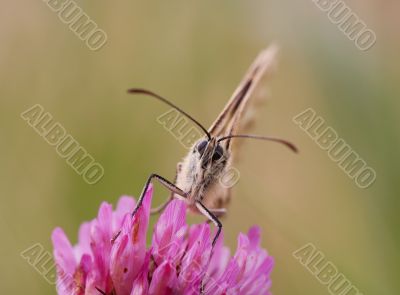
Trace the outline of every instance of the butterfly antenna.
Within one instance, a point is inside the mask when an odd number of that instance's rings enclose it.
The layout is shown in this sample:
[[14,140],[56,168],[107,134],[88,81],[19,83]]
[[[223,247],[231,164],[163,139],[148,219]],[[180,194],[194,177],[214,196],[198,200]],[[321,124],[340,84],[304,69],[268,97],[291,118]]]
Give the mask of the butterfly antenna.
[[218,142],[231,138],[248,138],[262,140],[277,142],[283,144],[293,151],[293,152],[298,153],[298,150],[296,146],[292,143],[286,140],[278,138],[272,137],[263,136],[251,135],[228,135],[230,136],[225,136],[221,138],[218,139]]
[[135,94],[142,94],[150,96],[158,99],[171,107],[175,109],[184,115],[202,129],[207,136],[209,140],[211,140],[211,136],[210,134],[205,127],[204,127],[195,119],[187,113],[181,109],[165,98],[159,95],[148,90],[137,88],[133,88],[128,90],[128,93]]

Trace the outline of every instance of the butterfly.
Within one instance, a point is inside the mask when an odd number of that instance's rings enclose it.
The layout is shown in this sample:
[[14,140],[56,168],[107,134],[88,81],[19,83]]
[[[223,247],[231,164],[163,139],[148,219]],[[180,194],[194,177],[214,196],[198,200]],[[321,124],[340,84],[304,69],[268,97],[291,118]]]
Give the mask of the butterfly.
[[189,114],[162,96],[148,90],[137,88],[128,89],[128,93],[146,95],[157,99],[168,105],[185,116],[197,125],[205,135],[193,144],[186,156],[177,166],[175,182],[172,182],[159,175],[154,173],[149,176],[146,182],[135,209],[132,213],[132,218],[141,206],[146,192],[151,182],[155,179],[172,193],[165,203],[151,211],[153,214],[161,212],[175,197],[186,202],[189,210],[196,213],[201,213],[216,225],[217,229],[212,245],[214,246],[222,229],[222,224],[219,219],[226,211],[226,207],[231,197],[231,187],[221,185],[220,178],[232,164],[236,151],[232,139],[243,139],[247,138],[274,141],[285,145],[296,153],[298,149],[291,143],[283,139],[272,137],[243,134],[239,132],[251,125],[252,110],[251,97],[263,76],[271,72],[274,65],[277,50],[277,46],[270,46],[259,54],[222,111],[208,130]]

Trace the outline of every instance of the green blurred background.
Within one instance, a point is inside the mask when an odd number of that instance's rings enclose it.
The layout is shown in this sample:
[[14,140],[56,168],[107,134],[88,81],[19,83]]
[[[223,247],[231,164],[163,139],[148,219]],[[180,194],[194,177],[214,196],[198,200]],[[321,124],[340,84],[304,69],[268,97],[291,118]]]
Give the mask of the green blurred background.
[[[328,290],[292,257],[291,252],[312,241],[364,294],[397,294],[400,286],[399,221],[399,148],[400,82],[399,1],[347,1],[347,3],[377,34],[377,42],[370,51],[360,52],[312,1],[210,1],[88,1],[77,1],[83,9],[108,35],[108,43],[98,52],[91,52],[42,1],[9,1],[3,1],[0,11],[0,117],[1,257],[0,285],[2,294],[55,294],[54,288],[20,257],[21,251],[38,242],[51,251],[50,232],[60,225],[75,244],[79,223],[94,217],[102,200],[115,203],[121,194],[138,195],[148,175],[154,171],[172,180],[176,163],[186,151],[155,119],[169,108],[151,99],[130,97],[125,93],[128,87],[145,87],[167,96],[206,125],[210,124],[222,108],[256,54],[273,40],[280,45],[279,65],[270,86],[271,98],[261,111],[254,133],[278,135],[296,142],[302,152],[295,156],[279,145],[245,142],[239,165],[241,179],[235,187],[229,215],[224,221],[226,242],[234,250],[238,231],[246,231],[252,224],[259,224],[263,231],[263,244],[276,259],[273,275],[273,294],[278,295],[303,294],[328,294]],[[369,189],[361,189],[292,121],[292,117],[309,107],[314,108],[377,173],[377,180]],[[20,117],[20,113],[35,104],[41,104],[105,169],[105,176],[98,184],[89,185]],[[160,203],[168,193],[157,185],[155,202]]]

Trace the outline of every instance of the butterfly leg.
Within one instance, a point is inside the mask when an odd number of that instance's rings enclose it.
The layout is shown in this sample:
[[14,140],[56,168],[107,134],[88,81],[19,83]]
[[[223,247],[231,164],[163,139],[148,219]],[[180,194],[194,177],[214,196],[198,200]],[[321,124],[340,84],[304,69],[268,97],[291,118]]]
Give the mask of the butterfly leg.
[[196,201],[196,206],[203,215],[204,215],[210,220],[214,223],[217,228],[217,232],[212,242],[212,246],[213,248],[221,232],[222,228],[222,224],[216,216],[207,208],[206,208],[204,204],[203,205],[200,201]]
[[[214,209],[209,209],[210,212],[214,214],[217,218],[220,218],[225,216],[227,212],[227,209],[225,208],[218,208]],[[213,222],[213,221],[209,219],[207,222],[208,224],[209,222],[209,224]]]
[[[174,194],[171,190],[171,194],[170,196],[164,203],[157,207],[150,210],[150,214],[153,215],[157,214],[162,212],[174,198]],[[176,182],[178,173],[182,170],[181,169],[182,164],[180,163],[177,164],[175,179],[174,182]]]
[[217,208],[213,209],[210,209],[208,210],[216,216],[216,217],[220,217],[224,216],[227,212],[227,209],[225,208]]
[[132,213],[132,218],[136,213],[137,211],[141,206],[146,193],[151,182],[154,179],[158,180],[163,186],[167,188],[170,192],[182,197],[182,198],[186,199],[187,197],[186,193],[169,181],[157,174],[151,174],[146,182],[138,202],[135,209]]
[[[153,173],[149,176],[148,180],[147,180],[142,192],[135,209],[134,210],[131,215],[132,219],[136,213],[140,207],[141,207],[146,193],[152,180],[154,179],[158,180],[161,184],[169,190],[172,194],[171,196],[179,196],[183,198],[181,199],[186,199],[187,197],[186,193],[169,181],[161,176]],[[121,231],[120,231],[112,238],[111,242],[114,243],[115,241],[121,233]],[[168,204],[164,204],[165,206]]]
[[[204,215],[211,221],[215,224],[217,228],[217,232],[212,242],[212,249],[213,249],[217,241],[222,229],[222,224],[214,213],[213,213],[203,204],[199,201],[196,201],[196,206],[200,212]],[[200,284],[200,291],[199,289],[201,295],[205,294],[204,289],[204,285],[203,278]],[[210,258],[211,259],[213,252],[212,250]]]

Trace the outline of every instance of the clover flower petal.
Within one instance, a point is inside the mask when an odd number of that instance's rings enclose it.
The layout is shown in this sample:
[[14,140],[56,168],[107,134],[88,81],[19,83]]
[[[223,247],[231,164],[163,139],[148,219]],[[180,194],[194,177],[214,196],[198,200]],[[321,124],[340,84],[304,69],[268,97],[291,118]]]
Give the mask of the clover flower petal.
[[155,295],[182,294],[186,295],[197,294],[238,294],[242,295],[270,294],[271,281],[270,276],[273,266],[273,259],[260,245],[260,228],[252,227],[247,234],[238,234],[238,247],[232,258],[229,248],[223,245],[223,233],[213,249],[211,243],[214,234],[208,223],[190,225],[186,223],[186,204],[180,200],[173,200],[160,216],[152,232],[152,243],[148,248],[146,241],[148,229],[153,188],[151,186],[146,193],[141,206],[132,219],[131,213],[135,206],[135,200],[127,196],[121,197],[114,212],[110,204],[102,203],[97,218],[81,225],[78,236],[78,243],[73,247],[61,228],[56,228],[51,235],[54,248],[54,256],[57,268],[57,294],[62,295],[139,295],[144,294]]

